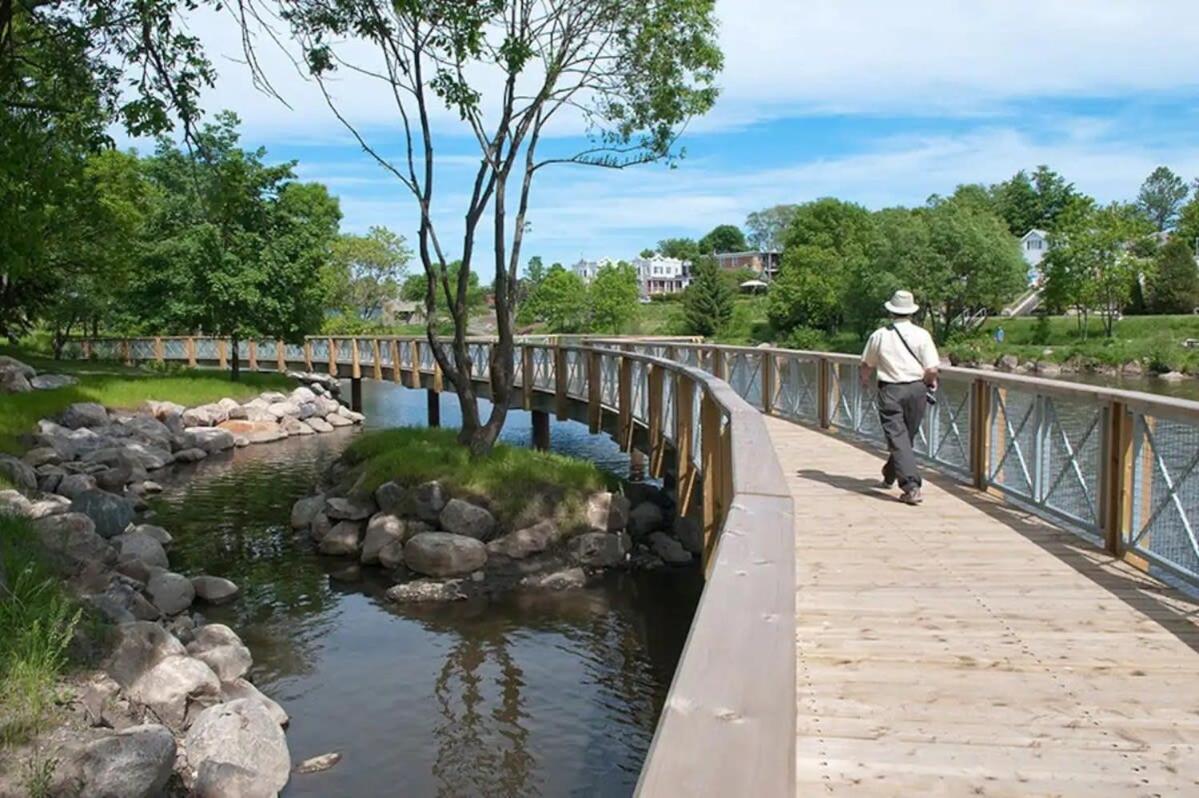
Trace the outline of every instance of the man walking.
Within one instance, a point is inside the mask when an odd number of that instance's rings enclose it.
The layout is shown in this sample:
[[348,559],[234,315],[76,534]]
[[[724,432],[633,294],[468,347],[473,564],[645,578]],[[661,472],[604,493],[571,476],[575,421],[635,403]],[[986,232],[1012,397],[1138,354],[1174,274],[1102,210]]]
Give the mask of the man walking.
[[877,372],[880,419],[890,456],[883,468],[883,477],[880,487],[891,488],[898,482],[901,492],[900,501],[913,505],[920,504],[922,482],[912,446],[924,417],[927,404],[935,401],[932,394],[937,385],[939,357],[930,333],[910,320],[919,309],[910,291],[895,291],[885,306],[891,317],[891,322],[870,335],[859,366],[862,386],[867,388],[872,373]]

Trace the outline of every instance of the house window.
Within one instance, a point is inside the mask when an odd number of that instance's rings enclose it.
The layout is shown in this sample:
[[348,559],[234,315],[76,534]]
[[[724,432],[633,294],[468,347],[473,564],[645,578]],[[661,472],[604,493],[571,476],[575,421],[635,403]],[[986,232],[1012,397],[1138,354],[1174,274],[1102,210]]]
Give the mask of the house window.
[[1041,250],[1043,244],[1042,240],[1038,238],[1033,238],[1035,239],[1030,239],[1027,243],[1027,250]]

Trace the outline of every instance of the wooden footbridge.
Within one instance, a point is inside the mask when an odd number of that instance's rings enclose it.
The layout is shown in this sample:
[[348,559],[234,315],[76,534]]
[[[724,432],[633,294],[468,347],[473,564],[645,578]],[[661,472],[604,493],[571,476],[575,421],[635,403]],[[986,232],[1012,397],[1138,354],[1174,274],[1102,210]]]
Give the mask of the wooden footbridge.
[[[645,796],[1197,796],[1199,786],[1199,403],[983,371],[950,368],[918,442],[930,474],[922,508],[907,507],[873,486],[881,464],[874,392],[856,384],[856,358],[818,353],[714,346],[685,341],[539,339],[519,343],[517,402],[541,418],[575,418],[648,454],[653,473],[675,475],[681,512],[695,512],[705,524],[707,583],[637,790]],[[315,338],[301,346],[259,341],[250,346],[250,367],[322,369],[342,377],[385,379],[432,391],[447,389],[424,340]],[[160,339],[79,342],[71,350],[79,355],[226,365],[225,343],[213,339]],[[472,342],[472,378],[486,396],[490,343]]]

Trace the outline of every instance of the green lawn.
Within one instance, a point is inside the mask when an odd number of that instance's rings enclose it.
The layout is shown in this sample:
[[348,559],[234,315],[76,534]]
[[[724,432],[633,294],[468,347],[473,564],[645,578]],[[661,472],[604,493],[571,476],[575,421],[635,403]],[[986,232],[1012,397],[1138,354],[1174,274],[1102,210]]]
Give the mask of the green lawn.
[[187,370],[158,373],[151,370],[100,361],[55,361],[24,350],[0,347],[0,353],[12,356],[43,372],[69,373],[78,377],[79,384],[55,390],[0,395],[0,451],[16,451],[20,450],[19,436],[34,429],[39,419],[54,416],[75,402],[97,402],[111,408],[134,409],[147,400],[170,401],[189,406],[215,401],[225,397],[247,400],[268,389],[290,389],[295,383],[284,375],[273,373],[242,372],[240,382],[232,382],[227,373],[207,370]]

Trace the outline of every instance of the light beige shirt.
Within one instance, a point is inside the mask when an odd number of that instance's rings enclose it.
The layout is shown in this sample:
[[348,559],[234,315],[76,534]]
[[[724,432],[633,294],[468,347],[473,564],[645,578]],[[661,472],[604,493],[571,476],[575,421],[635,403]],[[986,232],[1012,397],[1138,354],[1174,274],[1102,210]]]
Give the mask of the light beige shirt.
[[[878,380],[888,383],[905,383],[923,380],[926,369],[939,367],[939,356],[931,336],[925,329],[906,320],[896,320],[893,324],[894,330],[883,327],[877,330],[870,336],[862,355],[862,363],[878,370]],[[912,353],[907,350],[898,335],[902,335]]]

